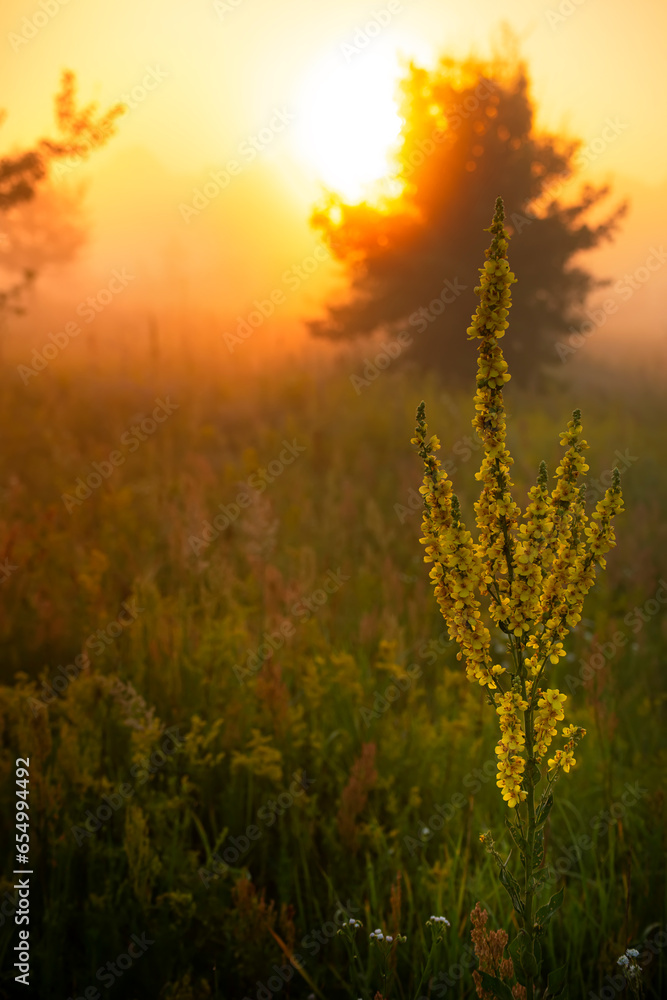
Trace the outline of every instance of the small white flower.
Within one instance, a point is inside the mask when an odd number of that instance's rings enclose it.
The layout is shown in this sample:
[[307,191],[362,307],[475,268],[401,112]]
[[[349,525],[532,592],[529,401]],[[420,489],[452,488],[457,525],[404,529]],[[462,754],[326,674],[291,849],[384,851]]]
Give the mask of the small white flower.
[[617,964],[625,967],[629,966],[629,960],[626,954],[620,956],[617,961]]
[[390,943],[393,942],[393,936],[387,936],[385,940]]
[[629,948],[631,949],[626,949],[626,955],[635,958],[639,957],[639,953],[640,952],[635,949]]
[[431,832],[429,828],[428,827],[424,827],[421,832],[422,836],[428,836]]

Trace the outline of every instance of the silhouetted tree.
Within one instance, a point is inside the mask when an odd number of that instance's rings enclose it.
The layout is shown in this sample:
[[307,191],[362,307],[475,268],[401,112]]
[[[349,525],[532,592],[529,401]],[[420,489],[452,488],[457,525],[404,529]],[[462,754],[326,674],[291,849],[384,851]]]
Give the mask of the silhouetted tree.
[[331,192],[313,214],[310,222],[323,232],[337,259],[348,265],[352,293],[346,301],[330,305],[326,319],[309,324],[312,333],[331,338],[348,338],[381,330],[390,336],[406,329],[414,338],[404,354],[453,378],[474,378],[475,345],[467,340],[466,331],[477,302],[473,292],[487,239],[484,232],[497,195],[504,197],[511,240],[511,264],[520,279],[514,290],[510,328],[503,348],[514,377],[526,381],[539,372],[543,362],[557,362],[553,340],[578,320],[589,291],[602,283],[571,261],[574,255],[611,238],[628,205],[622,204],[597,225],[587,221],[590,210],[608,194],[608,187],[584,186],[573,204],[563,198],[566,183],[575,171],[578,142],[536,132],[526,64],[511,49],[491,60],[442,58],[434,72],[411,65],[401,86],[403,127],[396,174],[403,192],[378,204],[348,204]]
[[[21,302],[23,294],[34,279],[39,268],[46,263],[71,257],[83,240],[77,195],[70,192],[58,192],[48,184],[51,165],[66,157],[81,162],[93,150],[103,146],[115,131],[115,121],[126,109],[119,103],[104,113],[99,113],[96,102],[77,109],[75,75],[70,71],[63,71],[60,89],[54,100],[57,137],[40,139],[34,149],[0,157],[0,269],[9,279],[9,283],[0,289],[0,321],[4,312],[22,312]],[[0,112],[0,125],[6,116],[5,112]]]

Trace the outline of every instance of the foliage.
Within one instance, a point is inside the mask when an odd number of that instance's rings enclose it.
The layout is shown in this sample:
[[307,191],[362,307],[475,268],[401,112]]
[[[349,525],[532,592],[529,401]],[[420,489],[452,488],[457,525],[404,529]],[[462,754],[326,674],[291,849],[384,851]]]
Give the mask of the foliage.
[[473,310],[473,299],[468,276],[474,272],[483,250],[478,234],[487,223],[487,208],[498,190],[503,190],[510,231],[516,235],[513,251],[514,265],[523,277],[515,302],[512,327],[505,354],[515,376],[523,383],[537,378],[543,365],[555,362],[554,340],[579,320],[588,293],[599,283],[573,258],[612,237],[627,206],[621,205],[600,222],[591,222],[591,214],[610,191],[586,184],[575,198],[571,187],[577,168],[579,142],[540,132],[536,126],[527,68],[511,47],[488,62],[472,56],[461,60],[444,56],[433,72],[412,65],[402,85],[401,115],[404,121],[395,174],[402,192],[373,203],[348,204],[331,192],[311,219],[349,271],[351,293],[347,300],[331,305],[325,318],[310,324],[315,334],[339,340],[380,330],[391,336],[404,329],[415,339],[406,355],[426,369],[437,368],[446,381],[465,381],[474,363],[473,349],[457,336]]
[[[0,262],[3,271],[11,275],[20,273],[22,277],[0,293],[0,311],[22,312],[21,300],[42,264],[71,257],[83,240],[78,212],[78,198],[71,193],[56,192],[49,184],[49,172],[54,163],[66,157],[84,159],[94,150],[102,147],[114,133],[116,120],[125,110],[124,105],[118,104],[101,114],[95,102],[79,109],[76,98],[76,77],[70,70],[62,73],[60,88],[54,100],[57,137],[41,138],[33,149],[0,157],[0,221],[3,228],[2,255]],[[5,115],[0,111],[0,124]]]
[[[473,997],[469,914],[478,899],[489,914],[487,929],[503,927],[504,903],[493,860],[475,836],[497,816],[495,723],[481,687],[468,684],[430,591],[418,546],[421,498],[414,489],[414,456],[406,437],[417,398],[425,398],[431,420],[448,429],[442,445],[456,464],[462,515],[473,514],[475,448],[453,448],[470,434],[471,395],[446,394],[440,380],[389,369],[359,396],[350,388],[350,363],[326,369],[276,365],[254,377],[213,365],[208,349],[189,367],[162,354],[159,376],[140,359],[118,356],[123,329],[97,371],[56,362],[25,386],[12,370],[0,373],[0,562],[0,708],[1,988],[13,996],[14,762],[23,752],[30,756],[31,855],[34,862],[31,979],[35,994],[46,1000],[83,996],[102,966],[126,951],[133,934],[155,941],[109,991],[109,997],[254,1000],[295,952],[303,961],[275,997],[372,998],[384,973],[371,931],[408,937],[397,952],[391,997]],[[636,458],[623,478],[628,517],[614,554],[552,674],[577,722],[587,729],[586,766],[571,771],[545,825],[545,872],[566,885],[565,899],[541,938],[544,960],[598,993],[627,947],[646,952],[665,923],[665,613],[665,466],[659,462],[666,400],[622,373],[586,401],[592,468],[611,469],[617,446]],[[505,391],[516,494],[525,498],[540,456],[555,469],[559,452],[552,425],[586,374],[573,367],[568,387],[537,395],[511,382]],[[69,514],[61,498],[119,448],[123,434],[167,397],[180,407]],[[295,631],[240,683],[234,670],[287,620]],[[643,969],[650,1000],[663,996],[667,987],[664,948]],[[250,477],[263,491],[224,528],[205,529],[248,488]],[[74,835],[125,784],[133,791],[91,835]],[[346,944],[336,933],[346,918],[358,920],[354,985],[345,970]],[[281,454],[284,439],[306,449],[271,482],[258,474]],[[419,974],[432,948],[430,914],[450,920],[419,993]],[[311,600],[331,570],[348,579],[320,606]],[[355,843],[341,842],[339,820],[344,804]],[[505,859],[511,848],[509,831],[499,831],[495,845]],[[64,672],[84,650],[90,666]]]

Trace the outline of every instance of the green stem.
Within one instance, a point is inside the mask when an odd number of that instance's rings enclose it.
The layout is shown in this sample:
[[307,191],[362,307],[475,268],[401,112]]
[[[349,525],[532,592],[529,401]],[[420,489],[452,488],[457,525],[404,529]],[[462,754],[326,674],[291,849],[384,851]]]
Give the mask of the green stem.
[[[534,948],[533,941],[534,936],[533,905],[534,892],[533,881],[533,864],[535,844],[536,819],[533,773],[533,713],[530,707],[524,713],[527,758],[530,766],[527,782],[527,796],[526,800],[528,827],[526,837],[526,852],[524,861],[525,869],[524,892],[524,929],[528,937],[528,950],[532,957]],[[533,1000],[534,994],[534,976],[527,970],[526,977],[526,986],[527,1000]]]
[[426,964],[423,970],[422,975],[416,990],[416,995],[420,997],[422,985],[428,974],[432,966],[434,953],[436,946],[436,941],[435,937],[432,937],[432,942]]
[[[528,771],[526,778],[526,786],[527,830],[525,836],[526,850],[524,860],[524,930],[528,937],[527,947],[532,960],[534,952],[534,935],[533,904],[534,898],[533,865],[535,847],[536,817],[534,784],[533,704],[531,699],[524,713],[525,742]],[[520,674],[524,700],[528,702],[526,695],[526,674],[523,668],[523,660],[521,642],[517,638],[516,643]],[[527,968],[526,973],[526,990],[527,1000],[534,1000],[534,975]]]

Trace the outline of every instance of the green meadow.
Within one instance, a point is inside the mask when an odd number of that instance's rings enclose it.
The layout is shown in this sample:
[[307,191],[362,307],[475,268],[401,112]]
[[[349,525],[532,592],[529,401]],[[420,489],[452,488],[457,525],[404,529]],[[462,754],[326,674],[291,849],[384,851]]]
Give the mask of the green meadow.
[[[489,912],[489,929],[509,928],[507,899],[478,834],[491,829],[503,857],[511,850],[495,776],[496,724],[480,689],[469,685],[435,604],[420,544],[420,463],[411,445],[416,404],[424,398],[465,514],[471,516],[481,452],[472,429],[474,378],[468,392],[396,364],[360,387],[363,357],[347,355],[318,364],[269,365],[265,374],[218,370],[203,359],[189,366],[163,365],[151,375],[139,364],[117,375],[54,366],[24,386],[9,373],[1,378],[2,585],[0,605],[3,859],[0,885],[1,996],[15,996],[11,955],[15,940],[13,773],[17,756],[30,757],[32,985],[41,998],[372,998],[389,977],[390,997],[473,997],[470,912],[478,901]],[[667,471],[659,456],[667,407],[658,386],[644,376],[575,359],[534,392],[510,384],[505,392],[516,495],[522,505],[543,458],[552,474],[559,461],[558,433],[579,405],[589,450],[589,497],[601,498],[616,464],[621,469],[626,512],[617,520],[617,540],[551,681],[568,695],[567,717],[587,729],[575,770],[563,777],[546,832],[546,861],[554,888],[565,886],[565,900],[542,940],[549,968],[568,962],[572,998],[600,994],[627,946],[642,953],[646,997],[667,994],[665,948],[659,944],[666,909],[664,776],[667,761],[665,669]],[[444,915],[450,923],[430,983],[418,983],[430,943],[429,916]],[[368,934],[376,928],[406,937],[384,970]],[[353,958],[338,929],[358,919]]]

